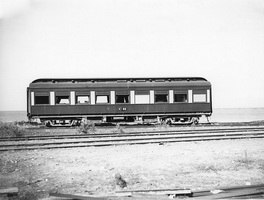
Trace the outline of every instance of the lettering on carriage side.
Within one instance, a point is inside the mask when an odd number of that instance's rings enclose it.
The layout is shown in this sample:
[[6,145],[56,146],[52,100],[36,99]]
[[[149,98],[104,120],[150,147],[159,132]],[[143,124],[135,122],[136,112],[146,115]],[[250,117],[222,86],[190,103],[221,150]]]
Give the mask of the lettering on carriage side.
[[127,108],[125,107],[119,107],[118,110],[121,111],[127,111]]

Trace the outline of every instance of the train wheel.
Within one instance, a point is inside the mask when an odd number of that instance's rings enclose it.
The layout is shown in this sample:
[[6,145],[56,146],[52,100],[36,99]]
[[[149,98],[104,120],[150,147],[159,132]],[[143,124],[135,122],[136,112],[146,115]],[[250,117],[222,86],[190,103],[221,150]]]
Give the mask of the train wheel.
[[197,117],[192,117],[191,120],[192,124],[197,125],[199,122],[199,118]]
[[170,125],[172,124],[172,120],[173,119],[169,118],[165,120],[165,124]]
[[51,127],[51,123],[49,119],[48,121],[46,121],[44,122],[46,127]]

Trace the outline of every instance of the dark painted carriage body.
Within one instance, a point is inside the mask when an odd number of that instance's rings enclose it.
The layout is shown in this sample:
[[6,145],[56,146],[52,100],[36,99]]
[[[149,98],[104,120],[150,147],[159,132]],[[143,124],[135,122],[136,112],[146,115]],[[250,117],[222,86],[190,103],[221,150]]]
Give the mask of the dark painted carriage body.
[[[43,121],[61,119],[79,120],[83,118],[107,121],[116,119],[133,120],[140,117],[144,119],[158,118],[162,118],[166,119],[170,118],[199,117],[203,115],[210,116],[212,112],[212,99],[211,84],[205,78],[193,77],[191,78],[137,78],[83,79],[38,79],[32,82],[27,89],[28,94],[27,105],[27,111],[29,119],[33,119],[37,118]],[[67,103],[58,103],[57,99],[61,97],[66,99]],[[87,98],[87,102],[78,103],[78,97]],[[126,102],[120,102],[119,98],[126,98]],[[96,101],[101,98],[101,102]]]

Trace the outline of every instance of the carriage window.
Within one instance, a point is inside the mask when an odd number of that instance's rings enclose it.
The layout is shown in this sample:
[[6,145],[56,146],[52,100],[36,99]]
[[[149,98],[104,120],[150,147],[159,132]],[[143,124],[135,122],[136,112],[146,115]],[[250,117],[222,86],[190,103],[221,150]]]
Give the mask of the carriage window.
[[70,100],[70,95],[56,95],[55,101],[56,99],[56,104],[69,104],[70,102],[69,98]]
[[175,94],[174,95],[174,102],[187,102],[187,93],[177,93]]
[[138,104],[149,103],[150,101],[149,102],[150,96],[148,95],[135,95],[135,103]]
[[88,100],[90,100],[89,95],[78,95],[77,94],[76,99],[77,104],[89,104],[90,101]]
[[155,103],[169,102],[168,101],[168,94],[155,94]]
[[43,96],[45,95],[41,96],[35,96],[35,104],[49,104],[49,96],[47,95]]
[[105,103],[109,103],[109,95],[96,95],[96,103],[98,104]]
[[206,102],[206,94],[194,94],[193,97],[193,102]]
[[129,103],[129,95],[125,95],[117,94],[116,97],[116,103]]
[[146,104],[150,103],[150,96],[149,91],[136,91],[135,98],[135,103],[138,104],[144,104],[148,103]]

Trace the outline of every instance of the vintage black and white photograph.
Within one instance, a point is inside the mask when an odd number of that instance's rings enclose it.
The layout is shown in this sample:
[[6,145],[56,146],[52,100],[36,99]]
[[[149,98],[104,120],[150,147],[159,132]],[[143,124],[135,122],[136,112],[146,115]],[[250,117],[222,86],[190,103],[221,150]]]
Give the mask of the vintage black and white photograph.
[[42,0],[0,0],[0,200],[40,200],[78,199],[97,200],[208,199],[264,199],[264,14],[264,0]]

